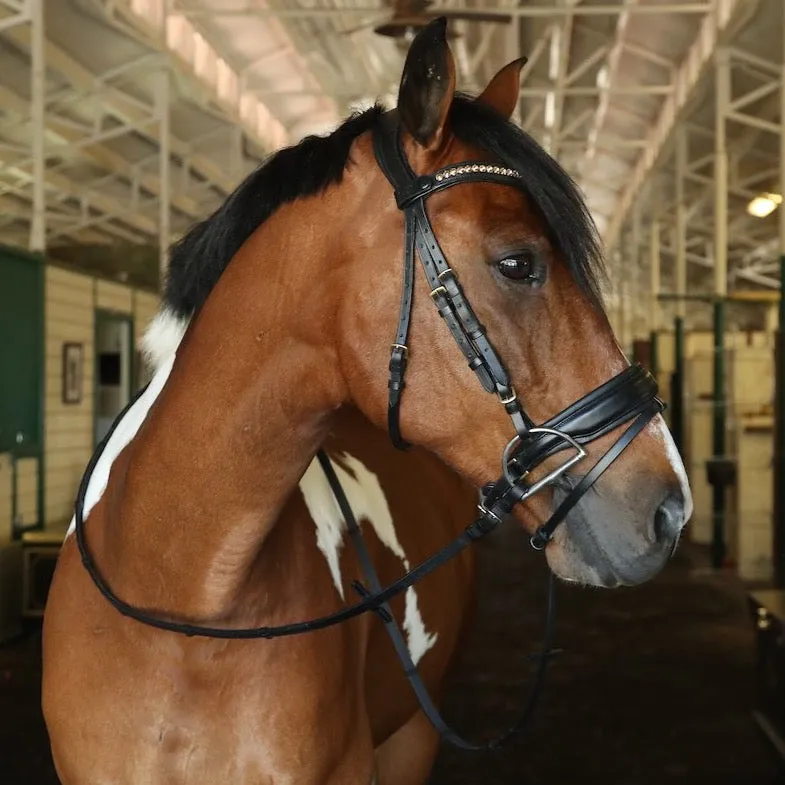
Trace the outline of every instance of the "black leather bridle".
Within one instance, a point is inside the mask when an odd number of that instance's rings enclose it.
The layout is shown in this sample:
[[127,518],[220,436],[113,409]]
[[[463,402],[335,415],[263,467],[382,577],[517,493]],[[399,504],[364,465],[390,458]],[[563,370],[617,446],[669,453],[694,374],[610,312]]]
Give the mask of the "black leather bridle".
[[[408,337],[414,290],[415,247],[431,289],[431,298],[484,389],[497,395],[510,417],[515,431],[502,454],[500,478],[484,487],[476,518],[459,536],[396,581],[382,588],[354,515],[330,461],[322,449],[317,454],[356,547],[367,585],[352,583],[361,600],[329,615],[284,625],[249,628],[224,628],[178,622],[143,612],[116,596],[100,573],[86,544],[83,511],[89,480],[116,427],[146,388],[141,389],[121,412],[91,458],[80,484],[75,505],[75,534],[83,565],[100,592],[119,613],[152,627],[184,635],[226,639],[247,639],[283,637],[323,629],[372,610],[382,619],[424,713],[448,742],[466,749],[491,749],[500,747],[525,725],[538,699],[547,663],[555,652],[551,646],[554,613],[553,574],[550,578],[547,620],[541,652],[531,656],[538,664],[533,690],[523,715],[503,736],[478,744],[464,741],[441,718],[421,680],[388,602],[502,523],[515,505],[556,482],[588,455],[584,446],[630,421],[630,425],[594,466],[572,487],[545,524],[531,538],[532,547],[543,550],[556,529],[579,500],[655,415],[663,410],[654,378],[639,365],[633,365],[537,427],[523,408],[504,365],[472,309],[457,278],[443,255],[427,215],[426,198],[447,187],[474,182],[491,182],[523,188],[523,173],[501,165],[476,160],[450,166],[431,174],[416,176],[408,165],[401,143],[397,113],[393,111],[382,117],[373,137],[376,159],[394,189],[396,202],[405,219],[403,287],[399,320],[390,360],[388,423],[391,439],[398,448],[407,448],[400,431],[399,413],[409,352]],[[568,449],[572,454],[543,477],[531,483],[530,472],[550,456]]]
[[[587,490],[664,406],[657,396],[657,380],[638,364],[632,365],[543,424],[536,426],[523,408],[504,365],[468,301],[454,271],[449,266],[431,226],[426,207],[428,196],[456,185],[475,182],[489,182],[523,188],[524,176],[513,168],[482,161],[469,161],[440,169],[434,173],[417,176],[409,166],[403,149],[397,112],[389,112],[381,118],[373,139],[376,159],[394,189],[396,204],[404,212],[404,267],[400,314],[389,365],[388,426],[392,441],[401,450],[407,447],[400,430],[399,413],[409,352],[408,337],[414,290],[415,251],[416,247],[434,303],[484,390],[496,394],[512,421],[515,432],[502,453],[500,480],[487,486],[480,512],[490,517],[509,513],[514,505],[555,482],[587,456],[584,445],[607,434],[626,422],[634,421],[583,479],[575,486],[548,520],[531,538],[533,548],[543,549],[556,529]],[[566,449],[572,452],[566,460],[533,483],[526,480],[530,472],[550,456]]]

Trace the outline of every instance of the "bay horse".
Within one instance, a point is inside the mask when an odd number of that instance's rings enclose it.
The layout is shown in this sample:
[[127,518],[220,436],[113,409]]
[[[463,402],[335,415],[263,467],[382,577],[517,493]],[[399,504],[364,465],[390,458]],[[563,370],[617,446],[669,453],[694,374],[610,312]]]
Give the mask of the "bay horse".
[[[594,224],[575,184],[553,159],[509,119],[518,98],[521,59],[502,68],[477,99],[456,92],[454,63],[442,18],[420,31],[406,56],[396,109],[371,108],[348,119],[332,133],[280,151],[247,178],[212,216],[196,226],[173,248],[162,309],[143,340],[157,368],[151,382],[120,417],[87,468],[53,580],[44,617],[43,710],[58,776],[65,785],[205,784],[420,785],[427,781],[440,739],[409,688],[384,631],[390,618],[404,627],[406,654],[437,703],[469,616],[475,587],[470,543],[502,521],[517,522],[544,554],[552,573],[568,582],[609,587],[649,581],[667,561],[692,510],[683,464],[665,427],[652,378],[625,360],[601,305],[602,257]],[[357,600],[362,555],[343,544],[353,517],[360,522],[379,585]],[[278,630],[335,613],[343,622],[259,641],[239,631]],[[416,569],[451,541],[462,543],[425,576]],[[415,250],[426,275],[414,275]]]

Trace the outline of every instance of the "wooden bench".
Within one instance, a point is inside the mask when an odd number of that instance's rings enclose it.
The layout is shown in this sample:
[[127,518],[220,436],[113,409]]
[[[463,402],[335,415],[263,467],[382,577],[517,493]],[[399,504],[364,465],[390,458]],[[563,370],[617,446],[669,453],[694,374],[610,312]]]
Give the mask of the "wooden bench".
[[756,627],[756,707],[753,713],[753,719],[771,748],[785,766],[785,590],[777,589],[754,590],[748,593],[748,603]]

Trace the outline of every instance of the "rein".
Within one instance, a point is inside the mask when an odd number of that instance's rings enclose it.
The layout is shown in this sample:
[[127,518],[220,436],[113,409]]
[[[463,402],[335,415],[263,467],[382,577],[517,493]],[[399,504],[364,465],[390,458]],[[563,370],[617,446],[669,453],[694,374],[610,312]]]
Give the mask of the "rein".
[[382,587],[355,516],[328,456],[322,449],[317,452],[318,460],[346,522],[349,534],[355,546],[368,588],[359,581],[353,581],[352,588],[363,599],[334,613],[309,620],[282,625],[250,628],[224,628],[178,622],[154,616],[131,605],[116,595],[102,576],[87,546],[83,513],[85,498],[91,476],[112,435],[126,413],[148,388],[146,384],[133,397],[117,417],[92,456],[80,483],[75,506],[75,536],[83,565],[102,596],[122,615],[154,628],[187,636],[227,639],[270,639],[300,634],[326,628],[346,621],[368,611],[376,613],[384,625],[408,679],[424,713],[444,739],[454,746],[469,750],[489,750],[500,748],[526,725],[535,708],[543,687],[548,660],[561,652],[551,648],[555,618],[555,581],[552,572],[549,577],[546,623],[541,651],[526,657],[537,661],[534,684],[524,711],[518,720],[500,736],[484,743],[473,743],[464,740],[444,721],[429,694],[412,659],[402,633],[389,605],[389,600],[403,592],[426,575],[454,557],[469,545],[495,529],[505,514],[503,501],[499,500],[487,509],[480,504],[481,514],[462,534],[386,588]]
[[[85,526],[83,512],[86,493],[93,471],[111,436],[127,411],[146,390],[146,386],[139,390],[118,416],[92,456],[80,483],[75,504],[75,536],[83,565],[101,594],[121,614],[148,626],[193,637],[232,639],[248,639],[285,637],[323,629],[349,620],[369,611],[375,611],[395,597],[494,529],[505,514],[501,500],[492,510],[486,510],[456,538],[437,552],[381,591],[364,594],[362,600],[333,613],[309,620],[274,626],[264,626],[249,628],[227,628],[185,623],[159,617],[130,605],[115,594],[101,574],[89,550],[85,537]],[[330,483],[338,501],[345,498],[337,477]]]
[[[616,442],[568,492],[546,523],[541,525],[529,541],[535,550],[542,550],[579,500],[662,408],[655,379],[638,364],[633,364],[538,427],[525,412],[504,365],[468,301],[455,272],[449,267],[431,226],[426,207],[427,196],[451,186],[471,182],[489,182],[523,188],[523,176],[514,169],[478,161],[449,166],[429,175],[416,176],[408,165],[401,144],[397,113],[392,111],[381,117],[373,138],[376,160],[394,189],[396,204],[404,213],[404,255],[403,284],[399,320],[389,362],[388,428],[393,444],[400,449],[409,448],[400,431],[399,414],[409,354],[408,337],[414,289],[415,247],[431,289],[430,296],[483,389],[498,396],[516,431],[502,453],[501,477],[483,487],[477,518],[452,541],[384,589],[380,583],[357,522],[327,455],[321,450],[316,453],[354,542],[367,586],[355,580],[352,585],[361,599],[329,615],[282,625],[245,628],[212,627],[166,619],[130,605],[114,593],[101,574],[86,544],[83,513],[88,485],[97,464],[118,424],[147,387],[140,389],[118,416],[90,459],[80,484],[75,504],[75,532],[82,563],[101,594],[120,614],[155,628],[188,636],[228,639],[269,639],[306,633],[339,624],[370,611],[381,618],[422,709],[445,740],[463,749],[486,750],[499,748],[526,724],[539,697],[549,660],[559,651],[551,648],[555,609],[554,575],[550,573],[545,631],[541,652],[529,656],[537,661],[534,685],[521,718],[498,738],[478,744],[465,741],[445,723],[425,689],[388,602],[504,522],[517,503],[552,485],[588,455],[583,446],[630,422]],[[551,456],[568,449],[571,455],[539,480],[529,483],[529,473]]]
[[[412,659],[400,628],[387,602],[375,610],[384,625],[394,647],[406,677],[410,683],[423,712],[444,740],[459,748],[474,751],[488,751],[502,747],[526,725],[535,708],[542,690],[548,662],[551,657],[560,654],[561,650],[551,648],[555,618],[555,580],[552,571],[549,576],[545,630],[541,651],[526,657],[537,661],[534,682],[525,708],[516,721],[503,733],[487,742],[477,743],[466,741],[445,722],[427,690]],[[318,459],[339,505],[359,558],[361,568],[372,592],[378,595],[383,591],[371,558],[366,546],[359,526],[328,456],[319,450]],[[366,587],[355,580],[352,585],[356,592],[362,596],[371,596]]]

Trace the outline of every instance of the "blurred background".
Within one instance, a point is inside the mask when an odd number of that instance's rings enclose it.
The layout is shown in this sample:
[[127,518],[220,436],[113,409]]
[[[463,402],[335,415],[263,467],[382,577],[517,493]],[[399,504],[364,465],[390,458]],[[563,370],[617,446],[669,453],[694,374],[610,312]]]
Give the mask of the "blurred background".
[[[605,243],[611,279],[605,300],[621,346],[658,376],[669,424],[689,471],[697,508],[675,559],[651,585],[613,593],[559,587],[558,657],[530,734],[504,752],[478,756],[444,749],[433,776],[433,783],[735,783],[753,785],[782,781],[785,749],[785,467],[785,367],[780,353],[781,283],[785,261],[785,21],[783,0],[233,0],[0,0],[0,781],[9,785],[56,784],[40,712],[40,624],[50,580],[83,470],[97,442],[148,374],[137,341],[156,311],[170,243],[223,202],[243,177],[274,151],[312,133],[325,134],[351,112],[380,99],[393,106],[407,47],[416,31],[438,14],[447,16],[460,89],[478,93],[499,67],[522,54],[528,56],[514,119],[560,161],[581,187]],[[482,545],[481,612],[450,691],[446,713],[461,730],[481,736],[505,725],[523,701],[531,669],[523,655],[537,646],[544,608],[545,568],[512,532]]]

